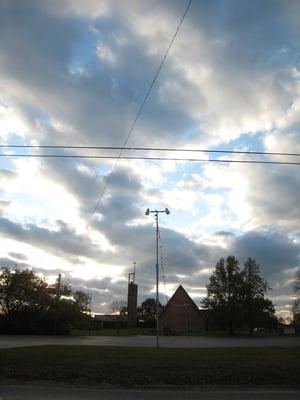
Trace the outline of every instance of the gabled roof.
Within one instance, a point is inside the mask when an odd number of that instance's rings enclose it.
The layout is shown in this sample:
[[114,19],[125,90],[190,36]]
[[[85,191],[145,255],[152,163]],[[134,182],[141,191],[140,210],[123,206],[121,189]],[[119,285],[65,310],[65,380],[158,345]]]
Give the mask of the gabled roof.
[[183,287],[184,286],[180,285],[179,286],[171,297],[166,305],[161,312],[159,317],[163,315],[167,310],[170,306],[174,305],[179,307],[182,306],[188,305],[192,307],[198,312],[200,313],[200,311],[198,307]]

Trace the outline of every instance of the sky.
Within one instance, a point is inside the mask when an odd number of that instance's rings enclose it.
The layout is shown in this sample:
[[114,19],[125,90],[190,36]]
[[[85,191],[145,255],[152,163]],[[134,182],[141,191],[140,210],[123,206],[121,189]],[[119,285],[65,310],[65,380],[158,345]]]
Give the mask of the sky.
[[[254,164],[200,162],[61,158],[25,158],[0,156],[0,265],[8,267],[31,268],[52,283],[61,272],[64,282],[92,294],[92,312],[107,313],[113,300],[126,300],[128,275],[136,261],[136,281],[139,287],[139,302],[155,294],[155,223],[153,215],[145,216],[146,208],[162,210],[168,207],[171,215],[159,214],[162,255],[166,278],[164,283],[160,271],[160,297],[163,304],[181,283],[199,306],[205,294],[209,278],[219,258],[235,255],[242,266],[248,257],[255,258],[273,290],[269,294],[279,313],[288,314],[295,296],[293,286],[295,272],[300,265],[300,167],[296,165]],[[140,107],[189,2],[182,0],[128,0],[124,2],[113,0],[0,0],[0,138],[3,145],[123,146]],[[300,21],[300,2],[296,0],[194,0],[186,16],[126,145],[136,147],[254,151],[300,153]],[[117,151],[23,149],[20,154],[63,154],[118,155]],[[179,156],[173,153],[146,151],[142,155]],[[246,155],[218,155],[214,157],[248,159]],[[0,154],[14,154],[17,150],[1,147]],[[204,159],[215,158],[206,154],[190,153]],[[275,160],[270,156],[264,156],[263,160]],[[289,157],[288,161],[300,161],[295,157]],[[125,150],[123,155],[136,155]]]

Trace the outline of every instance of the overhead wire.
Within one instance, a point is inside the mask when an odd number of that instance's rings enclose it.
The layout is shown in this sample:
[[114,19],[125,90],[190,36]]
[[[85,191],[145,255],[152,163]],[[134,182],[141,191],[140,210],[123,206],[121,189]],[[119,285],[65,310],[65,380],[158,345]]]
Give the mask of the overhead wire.
[[156,157],[134,156],[112,155],[108,156],[102,155],[86,155],[64,154],[0,154],[0,157],[12,157],[35,158],[60,158],[95,159],[134,160],[166,161],[191,162],[197,162],[206,163],[210,162],[219,163],[231,163],[254,164],[262,164],[285,165],[294,165],[299,166],[300,162],[288,161],[261,160],[230,159],[214,158],[186,158],[164,157]]
[[[192,3],[192,0],[189,0],[184,12],[175,31],[160,63],[148,88],[135,117],[125,138],[122,146],[118,148],[119,153],[116,157],[96,156],[98,157],[83,155],[74,155],[42,154],[37,155],[29,154],[20,154],[16,155],[6,154],[0,154],[0,157],[19,157],[58,158],[98,158],[113,159],[115,160],[104,184],[102,188],[98,194],[96,203],[89,215],[86,225],[86,229],[88,230],[91,223],[107,189],[109,185],[118,162],[122,157],[123,152],[135,128],[141,114],[147,101],[156,82],[171,49],[174,43],[180,29]],[[77,250],[82,240],[81,238],[77,247]],[[74,146],[68,146],[69,149],[76,147]],[[1,148],[8,147],[1,145]],[[41,145],[40,148],[46,148]],[[55,149],[60,147],[51,147]],[[38,145],[30,145],[34,147]],[[20,145],[13,145],[16,147]]]
[[88,219],[87,224],[87,230],[97,210],[109,185],[112,178],[113,173],[124,150],[134,130],[140,116],[148,99],[153,88],[156,82],[167,57],[174,43],[178,33],[188,12],[192,2],[192,0],[189,1],[181,18],[173,36],[172,37],[168,47],[156,71],[148,89],[134,119],[128,132],[123,143],[123,145],[120,149],[119,155],[115,159],[115,161],[101,191],[100,192],[96,203]]
[[300,157],[300,153],[276,152],[255,151],[245,150],[235,150],[209,149],[193,148],[195,149],[187,148],[155,147],[130,147],[122,146],[124,147],[116,146],[84,146],[62,145],[18,145],[0,144],[0,148],[6,148],[11,149],[18,148],[27,149],[59,149],[98,150],[112,150],[135,151],[153,151],[176,152],[188,152],[211,153],[234,154],[257,155],[285,156],[291,156]]

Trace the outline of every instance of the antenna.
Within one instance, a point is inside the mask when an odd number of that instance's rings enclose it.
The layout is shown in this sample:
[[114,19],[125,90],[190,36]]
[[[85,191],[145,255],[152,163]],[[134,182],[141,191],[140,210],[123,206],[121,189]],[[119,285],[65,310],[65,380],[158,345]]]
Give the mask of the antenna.
[[128,276],[128,284],[134,284],[135,282],[136,265],[136,264],[135,260],[133,263],[133,272],[129,273]]

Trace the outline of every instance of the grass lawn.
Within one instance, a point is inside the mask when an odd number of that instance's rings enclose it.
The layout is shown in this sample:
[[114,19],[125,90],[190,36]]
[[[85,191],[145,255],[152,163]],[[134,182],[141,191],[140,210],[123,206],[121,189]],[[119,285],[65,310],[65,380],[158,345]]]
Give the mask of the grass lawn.
[[215,349],[169,349],[84,346],[42,346],[20,348],[0,349],[0,382],[9,379],[21,381],[53,381],[76,384],[109,385],[134,386],[153,386],[170,385],[196,387],[241,385],[246,386],[300,387],[300,347],[290,348],[237,348]]

